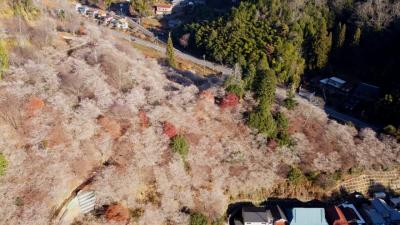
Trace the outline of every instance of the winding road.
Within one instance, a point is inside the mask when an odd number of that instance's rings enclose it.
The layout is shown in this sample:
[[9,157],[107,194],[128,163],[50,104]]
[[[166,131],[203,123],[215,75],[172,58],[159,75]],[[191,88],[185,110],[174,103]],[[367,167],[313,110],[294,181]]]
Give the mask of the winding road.
[[[215,71],[221,72],[222,73],[228,75],[232,74],[232,69],[228,67],[219,65],[209,61],[197,58],[191,55],[182,52],[176,49],[175,50],[175,55],[178,57],[196,64],[207,67]],[[132,36],[115,30],[112,30],[113,34],[118,37],[145,47],[151,48],[164,54],[166,51],[166,46],[163,42],[163,44],[159,44],[141,39]],[[161,42],[160,40],[157,42]]]

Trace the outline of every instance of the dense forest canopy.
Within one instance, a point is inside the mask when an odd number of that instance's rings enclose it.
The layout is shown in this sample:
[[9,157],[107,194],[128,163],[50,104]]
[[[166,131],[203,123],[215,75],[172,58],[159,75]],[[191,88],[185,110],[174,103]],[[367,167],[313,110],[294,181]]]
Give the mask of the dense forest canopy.
[[[400,34],[398,17],[400,13],[400,1],[394,0],[334,0],[330,1],[316,0],[249,0],[242,1],[225,16],[214,19],[187,24],[179,28],[176,34],[178,38],[185,34],[190,34],[189,48],[200,53],[217,62],[233,65],[238,63],[243,71],[243,87],[257,92],[266,74],[274,73],[278,83],[288,85],[290,95],[297,88],[304,73],[309,78],[329,74],[340,74],[350,79],[354,79],[380,86],[382,91],[382,99],[376,106],[377,115],[382,123],[399,125],[400,111],[400,77],[397,73],[397,65],[400,61],[398,54],[400,45],[397,41]],[[385,111],[385,116],[379,116],[381,111]],[[259,71],[272,71],[265,74]]]

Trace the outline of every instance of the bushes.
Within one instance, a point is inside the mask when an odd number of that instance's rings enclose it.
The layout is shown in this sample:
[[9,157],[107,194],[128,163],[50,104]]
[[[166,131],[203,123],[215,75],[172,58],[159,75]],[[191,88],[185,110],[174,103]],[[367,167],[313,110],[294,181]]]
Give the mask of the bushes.
[[227,108],[234,107],[239,104],[239,98],[236,94],[230,93],[228,93],[221,101],[219,104],[219,105],[222,109]]
[[1,152],[0,155],[0,176],[6,175],[5,174],[8,164],[8,162],[5,157]]
[[287,178],[289,182],[295,185],[297,185],[303,182],[304,180],[304,176],[302,172],[299,168],[295,167],[292,167],[290,171],[288,173]]
[[208,220],[206,216],[200,213],[194,213],[190,215],[190,225],[206,225],[208,224]]
[[384,131],[386,134],[393,135],[396,133],[397,129],[392,125],[387,125],[384,129]]
[[284,99],[283,104],[284,107],[290,110],[293,110],[298,104],[296,100],[295,101],[294,97],[290,96],[288,98]]
[[399,141],[400,141],[400,129],[395,129],[397,128],[392,125],[389,125],[385,127],[384,130],[385,133],[394,137]]
[[144,209],[140,208],[135,208],[133,209],[129,209],[130,217],[133,221],[137,222],[139,219],[144,213]]
[[226,218],[224,217],[226,216],[223,216],[219,218],[214,220],[211,224],[212,225],[221,225],[226,224],[224,222]]
[[264,110],[259,109],[255,111],[250,113],[248,123],[249,126],[256,129],[261,133],[264,134],[269,137],[273,137],[275,133],[276,128],[276,124],[270,111]]
[[13,10],[15,15],[20,15],[24,17],[25,18],[29,18],[37,15],[39,11],[38,10],[35,6],[34,8],[33,1],[31,0],[13,0],[12,3]]
[[189,151],[189,145],[185,137],[181,135],[176,135],[178,136],[173,137],[170,144],[171,148],[172,148],[173,152],[178,153],[184,160],[187,156]]
[[281,112],[278,112],[274,117],[269,111],[263,110],[256,110],[250,114],[248,123],[250,127],[257,129],[261,133],[266,135],[270,138],[276,140],[280,146],[286,146],[284,145],[290,146],[294,145],[294,141],[290,137],[287,131],[289,124],[289,122],[285,115]]
[[226,92],[235,94],[237,96],[241,99],[244,95],[244,86],[242,81],[239,76],[236,77],[232,76],[225,80],[224,85]]
[[244,94],[244,89],[242,85],[238,84],[232,84],[226,87],[226,91],[229,93],[233,93],[234,94],[240,98],[242,98]]

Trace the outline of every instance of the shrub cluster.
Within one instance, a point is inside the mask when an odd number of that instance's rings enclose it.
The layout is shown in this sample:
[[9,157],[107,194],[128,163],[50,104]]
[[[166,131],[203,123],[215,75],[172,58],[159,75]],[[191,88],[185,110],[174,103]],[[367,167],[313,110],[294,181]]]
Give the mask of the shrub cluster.
[[189,145],[185,137],[181,135],[177,135],[171,139],[171,143],[170,144],[173,151],[174,152],[179,154],[182,158],[182,159],[186,159],[187,156],[189,151]]
[[288,181],[292,184],[297,185],[303,182],[305,177],[304,176],[303,172],[298,168],[296,167],[292,167],[288,173],[287,177]]
[[290,110],[293,110],[298,104],[294,98],[295,97],[289,96],[288,98],[284,99],[283,104],[284,107]]
[[392,125],[389,125],[385,127],[384,130],[385,133],[394,137],[399,141],[400,141],[400,128],[398,129]]

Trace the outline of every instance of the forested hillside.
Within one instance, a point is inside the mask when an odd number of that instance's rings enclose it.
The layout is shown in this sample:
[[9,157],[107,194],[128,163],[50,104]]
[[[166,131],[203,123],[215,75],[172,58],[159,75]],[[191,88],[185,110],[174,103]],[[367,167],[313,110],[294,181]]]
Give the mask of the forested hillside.
[[[293,24],[274,26],[260,20],[249,20],[256,15],[247,14],[249,24],[256,23],[255,36],[272,41],[265,50],[257,51],[250,45],[243,54],[245,65],[237,66],[233,77],[224,82],[224,76],[205,77],[173,68],[164,63],[166,58],[153,58],[143,54],[137,46],[118,35],[121,30],[113,30],[77,13],[70,1],[0,0],[0,193],[2,204],[0,208],[0,224],[57,225],[101,225],[118,224],[141,225],[184,225],[205,224],[226,225],[226,213],[231,202],[259,200],[275,196],[304,199],[319,198],[329,194],[342,180],[372,171],[395,171],[400,165],[400,145],[395,139],[367,128],[358,130],[329,119],[325,112],[302,98],[292,97],[291,101],[297,101],[297,107],[290,108],[283,88],[274,90],[278,83],[291,84],[291,94],[298,83],[303,68],[307,71],[314,62],[324,62],[315,49],[309,49],[312,62],[304,58],[300,38],[290,31]],[[95,194],[94,211],[83,214],[75,196],[82,191]],[[277,7],[276,15],[271,15],[279,24],[280,16],[290,12]],[[310,9],[319,19],[320,11],[314,6]],[[244,88],[255,90],[256,102],[251,92],[244,92]],[[328,28],[321,39],[330,40]],[[254,61],[249,61],[246,54],[251,54],[254,49]],[[257,18],[268,17],[267,8]],[[262,133],[248,127],[246,121]],[[320,33],[315,24],[309,27]],[[237,41],[250,39],[244,35]],[[228,23],[229,16],[220,23]],[[241,54],[243,48],[234,48]],[[314,20],[308,17],[306,24]],[[289,65],[284,59],[292,59]],[[242,80],[240,66],[244,71]],[[260,10],[253,8],[254,13]]]
[[[290,91],[294,91],[299,84],[302,75],[306,75],[309,79],[316,75],[325,76],[338,73],[350,78],[354,78],[382,87],[382,99],[376,107],[377,116],[383,124],[399,125],[400,111],[400,79],[396,71],[399,57],[396,53],[400,47],[397,41],[400,34],[399,25],[397,18],[400,14],[400,5],[399,1],[379,0],[370,0],[366,1],[346,0],[323,1],[313,0],[302,1],[274,0],[243,0],[238,7],[232,9],[228,15],[209,21],[187,24],[177,31],[177,38],[190,33],[189,48],[218,62],[233,65],[238,63],[243,70],[244,88],[256,91],[260,97],[259,81],[265,78],[267,74],[274,74],[278,83],[288,85]],[[269,73],[260,73],[260,69]]]

